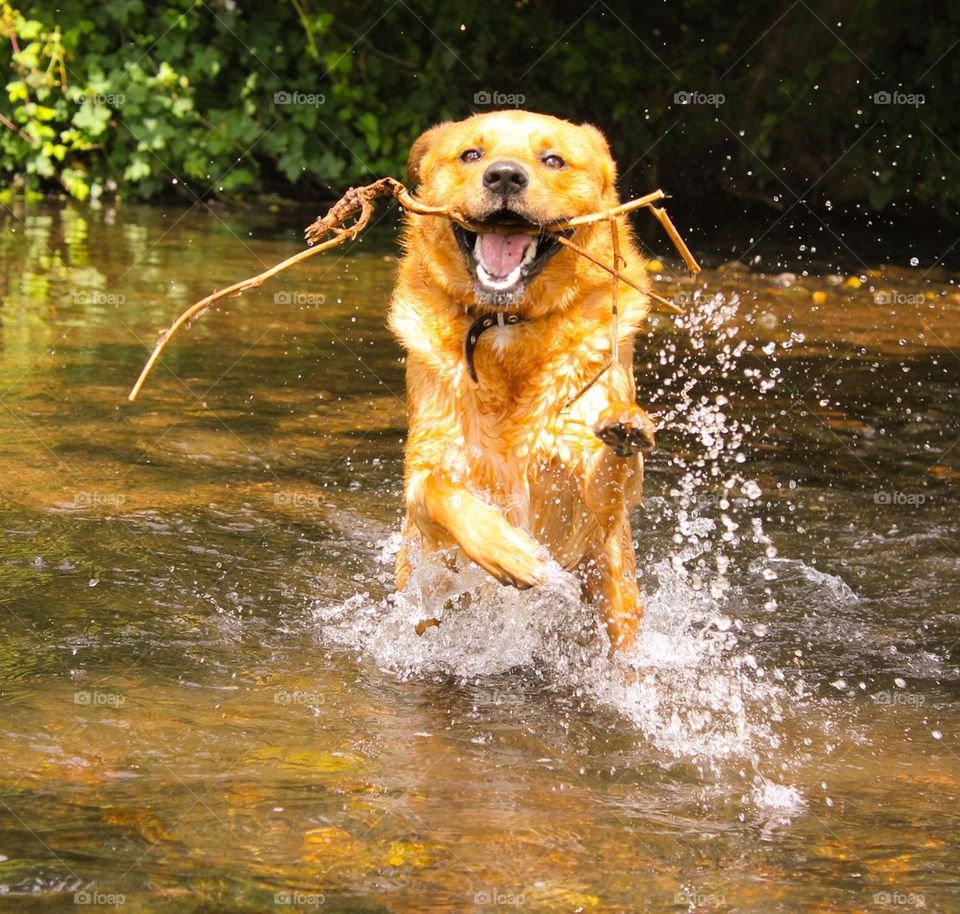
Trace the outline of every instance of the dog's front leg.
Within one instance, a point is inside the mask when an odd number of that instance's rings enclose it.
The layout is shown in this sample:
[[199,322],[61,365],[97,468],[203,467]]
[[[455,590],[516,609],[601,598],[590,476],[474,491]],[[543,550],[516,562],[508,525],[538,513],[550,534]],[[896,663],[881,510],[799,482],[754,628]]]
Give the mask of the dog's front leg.
[[498,509],[479,498],[441,469],[417,472],[407,481],[407,514],[429,543],[438,548],[453,545],[459,546],[466,555],[502,583],[525,589],[543,582],[546,570],[542,547],[530,534],[510,523]]
[[654,447],[655,424],[643,409],[634,402],[634,385],[628,370],[619,365],[611,368],[609,390],[592,393],[590,401],[583,404],[582,420],[588,427],[592,424],[594,438],[587,463],[584,484],[584,499],[588,510],[608,527],[619,516],[627,513],[641,499],[643,479],[643,454]]
[[593,403],[601,411],[593,427],[595,438],[587,461],[583,487],[584,503],[590,513],[597,519],[603,538],[581,564],[586,595],[596,602],[614,649],[627,649],[635,640],[644,609],[636,580],[636,565],[629,516],[630,509],[641,499],[643,480],[643,452],[653,448],[654,424],[644,410],[632,402],[633,386],[628,372],[614,369],[613,402],[598,393]]

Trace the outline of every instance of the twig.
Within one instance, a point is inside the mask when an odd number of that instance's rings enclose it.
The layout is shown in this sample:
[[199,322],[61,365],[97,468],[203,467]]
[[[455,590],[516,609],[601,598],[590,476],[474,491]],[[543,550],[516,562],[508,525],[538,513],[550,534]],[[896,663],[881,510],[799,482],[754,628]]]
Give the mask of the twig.
[[313,32],[313,26],[306,14],[302,5],[298,0],[291,0],[302,27],[306,36],[308,47],[308,53],[315,59],[319,59],[319,54]]
[[655,202],[664,199],[667,195],[659,189],[646,195],[604,211],[575,218],[550,226],[551,230],[557,230],[561,231],[607,220],[612,217],[624,215],[643,207],[649,207]]
[[372,205],[367,201],[357,222],[348,229],[338,230],[336,236],[326,242],[299,252],[256,276],[241,281],[208,296],[193,305],[180,315],[171,326],[163,331],[153,351],[128,396],[129,401],[134,401],[158,358],[171,338],[181,327],[197,317],[218,301],[233,295],[237,295],[259,286],[266,280],[288,268],[321,252],[337,246],[355,237],[366,225],[373,211]]
[[691,275],[694,276],[702,270],[664,209],[654,206],[650,206],[651,211],[660,223],[683,258]]
[[611,361],[614,365],[619,363],[619,335],[618,331],[619,313],[619,302],[620,268],[627,265],[620,254],[618,227],[614,217],[610,216],[609,223],[612,239],[614,266],[614,272],[611,283]]
[[[330,249],[356,237],[367,225],[373,213],[374,201],[383,196],[394,197],[403,208],[418,215],[442,217],[457,223],[469,231],[490,231],[492,227],[477,225],[455,209],[428,205],[416,199],[401,182],[391,177],[385,177],[368,185],[349,189],[324,215],[305,230],[306,241],[313,246],[292,256],[261,273],[206,296],[186,310],[161,334],[155,347],[128,396],[129,401],[134,401],[163,350],[177,331],[221,300],[260,286],[266,280],[322,251]],[[547,231],[559,242],[608,272],[613,278],[613,336],[611,347],[614,360],[618,357],[618,288],[620,280],[674,313],[684,313],[676,304],[638,285],[619,271],[625,262],[620,254],[616,219],[641,207],[649,207],[674,243],[692,272],[698,272],[700,268],[664,211],[651,205],[666,196],[661,189],[644,196],[604,211],[529,229],[537,233]],[[607,265],[561,233],[602,221],[608,221],[613,234],[614,266]],[[608,365],[573,399],[578,399],[608,369]],[[501,227],[499,231],[522,231],[518,228]],[[344,229],[343,224],[354,216],[355,221]],[[318,244],[330,233],[334,236]]]
[[38,143],[13,122],[4,115],[0,113],[0,122],[5,126],[36,147]]
[[563,236],[557,236],[556,240],[562,245],[567,247],[589,260],[607,272],[617,276],[622,281],[637,291],[659,303],[670,312],[680,314],[684,313],[683,309],[669,300],[636,283],[628,277],[603,262],[586,250]]
[[564,404],[563,410],[567,409],[575,403],[595,385],[607,371],[613,366],[613,360],[608,360],[596,375],[571,398]]

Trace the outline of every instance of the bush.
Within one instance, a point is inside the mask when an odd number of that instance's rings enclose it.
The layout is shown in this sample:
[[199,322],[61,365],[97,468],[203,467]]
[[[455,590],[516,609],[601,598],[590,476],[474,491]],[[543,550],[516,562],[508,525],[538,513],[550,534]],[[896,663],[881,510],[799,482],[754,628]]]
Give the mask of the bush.
[[[726,5],[690,0],[681,18],[671,9],[621,2],[579,3],[538,0],[483,4],[444,0],[390,3],[295,1],[241,5],[240,0],[154,4],[136,0],[35,2],[27,14],[0,0],[7,42],[0,51],[10,74],[0,132],[0,167],[15,191],[40,192],[60,188],[79,200],[109,193],[148,199],[176,189],[190,197],[278,192],[293,196],[336,196],[346,185],[386,174],[403,175],[406,150],[419,131],[439,120],[512,103],[602,125],[637,191],[664,183],[690,197],[724,195],[784,206],[811,185],[808,202],[863,201],[876,209],[913,201],[953,214],[960,194],[959,118],[953,103],[960,72],[951,62],[950,41],[960,28],[960,7],[931,8],[893,3],[833,4],[833,10],[785,1],[770,9],[740,0]],[[899,93],[920,103],[882,101]]]

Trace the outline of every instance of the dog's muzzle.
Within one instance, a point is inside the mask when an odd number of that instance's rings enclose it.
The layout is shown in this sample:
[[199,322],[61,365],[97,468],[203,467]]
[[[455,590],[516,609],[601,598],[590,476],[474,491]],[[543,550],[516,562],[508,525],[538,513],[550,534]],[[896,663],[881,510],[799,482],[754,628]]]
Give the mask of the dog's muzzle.
[[560,245],[554,236],[538,227],[520,220],[513,212],[505,210],[476,224],[479,231],[470,231],[456,224],[451,226],[474,280],[477,304],[500,307],[517,303],[521,298],[525,287],[560,249]]

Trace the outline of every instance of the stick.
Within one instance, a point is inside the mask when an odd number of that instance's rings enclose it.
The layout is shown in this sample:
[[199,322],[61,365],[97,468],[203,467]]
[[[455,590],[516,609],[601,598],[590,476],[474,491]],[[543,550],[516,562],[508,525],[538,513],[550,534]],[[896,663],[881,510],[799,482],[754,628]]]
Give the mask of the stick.
[[265,281],[278,273],[323,251],[335,247],[356,236],[366,225],[372,213],[372,206],[350,229],[342,230],[333,238],[322,244],[303,250],[257,275],[234,284],[210,295],[194,304],[180,315],[171,326],[163,331],[155,347],[128,396],[130,403],[135,400],[154,365],[168,342],[181,327],[216,303],[227,297],[239,294],[259,286]]
[[575,403],[595,385],[600,379],[612,366],[613,362],[609,360],[592,379],[575,395],[565,403],[563,409],[566,410]]
[[611,231],[615,272],[612,278],[611,310],[611,362],[619,365],[619,337],[618,333],[619,313],[619,303],[618,299],[620,279],[620,268],[627,265],[620,254],[618,228],[615,217],[611,216],[608,221]]
[[672,313],[683,314],[684,310],[673,302],[639,285],[626,276],[610,267],[581,247],[563,236],[557,236],[556,240],[561,244],[569,248],[594,263],[601,268],[614,275],[637,291],[659,303],[667,310]]
[[[318,253],[353,239],[366,227],[373,213],[375,199],[391,195],[405,209],[418,215],[443,217],[471,231],[528,232],[538,234],[543,231],[549,232],[558,242],[590,260],[614,277],[614,325],[618,316],[617,302],[618,284],[621,280],[673,313],[684,313],[676,304],[638,285],[620,272],[619,240],[615,228],[615,219],[642,207],[650,208],[681,254],[692,274],[701,270],[664,210],[651,205],[666,196],[661,189],[602,212],[586,215],[536,228],[502,226],[494,228],[473,223],[457,210],[426,204],[416,199],[401,182],[391,177],[385,177],[368,185],[349,189],[325,214],[305,229],[306,240],[313,246],[292,256],[257,275],[206,296],[186,310],[163,332],[128,396],[129,401],[134,401],[167,343],[182,327],[220,301],[260,286],[264,281]],[[614,235],[614,268],[606,264],[560,233],[602,221],[609,221]],[[356,215],[356,221],[344,229],[342,223]],[[331,232],[335,237],[317,243]],[[614,353],[618,344],[615,331]]]
[[694,276],[702,270],[683,240],[664,209],[653,206],[649,206],[651,211],[660,223],[683,258],[691,275]]
[[659,189],[644,196],[602,212],[574,218],[562,223],[551,225],[550,229],[562,231],[570,228],[574,228],[606,220],[612,217],[626,214],[642,207],[651,207],[653,203],[665,198],[665,193]]
[[9,129],[14,132],[34,146],[38,145],[36,141],[27,134],[19,127],[2,114],[0,114],[0,122]]

